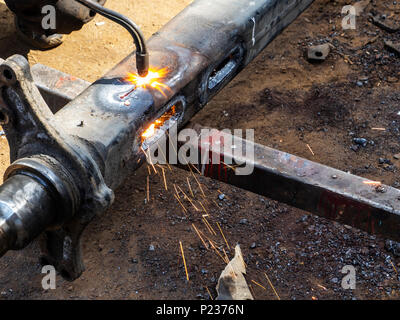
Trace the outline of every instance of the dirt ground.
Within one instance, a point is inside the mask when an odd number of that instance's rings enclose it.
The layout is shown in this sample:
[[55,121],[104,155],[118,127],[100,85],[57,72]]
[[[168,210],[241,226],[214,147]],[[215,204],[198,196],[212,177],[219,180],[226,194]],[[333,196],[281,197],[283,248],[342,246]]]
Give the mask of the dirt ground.
[[[391,34],[373,25],[367,18],[371,11],[387,15],[388,19],[400,13],[400,2],[374,0],[357,19],[357,30],[342,31],[341,8],[352,1],[316,0],[314,4],[267,48],[226,88],[194,118],[192,122],[219,129],[253,128],[257,142],[392,186],[400,187],[399,169],[400,161],[393,157],[400,152],[400,57],[384,49],[384,39],[400,40],[399,32]],[[45,292],[41,287],[41,269],[37,259],[39,251],[35,243],[20,252],[9,252],[0,261],[0,299],[210,299],[207,288],[214,298],[216,282],[225,265],[224,261],[211,250],[206,250],[191,227],[192,222],[207,235],[207,230],[198,213],[191,209],[186,219],[170,188],[166,192],[160,175],[150,175],[151,202],[145,203],[147,167],[143,167],[130,176],[116,194],[116,201],[108,212],[94,221],[85,232],[83,238],[84,259],[87,269],[81,278],[72,283],[57,278],[57,289]],[[206,209],[217,235],[209,236],[232,257],[234,244],[240,243],[248,269],[247,280],[256,299],[277,299],[265,278],[266,272],[280,297],[284,299],[398,299],[400,295],[399,276],[400,258],[385,249],[385,239],[317,217],[257,195],[200,177],[209,199]],[[95,80],[131,51],[129,36],[118,27],[98,17],[80,31],[70,35],[61,47],[47,52],[32,50],[15,40],[12,15],[0,0],[0,57],[4,59],[15,53],[26,55],[31,64],[41,63],[90,81]],[[186,0],[157,1],[151,0],[109,0],[107,5],[132,17],[149,36],[191,2]],[[312,65],[303,56],[308,45],[330,42],[333,47],[327,61]],[[344,290],[341,286],[341,268],[346,265],[356,266],[357,286],[355,290]],[[168,183],[180,185],[188,193],[187,172],[173,168],[166,171]],[[8,145],[3,136],[0,140],[0,171],[4,171],[8,163]],[[184,246],[190,279],[187,283],[179,248],[179,240]],[[368,139],[365,148],[352,142],[356,137]],[[230,251],[217,228],[218,221],[230,246]],[[196,196],[201,192],[190,177]]]

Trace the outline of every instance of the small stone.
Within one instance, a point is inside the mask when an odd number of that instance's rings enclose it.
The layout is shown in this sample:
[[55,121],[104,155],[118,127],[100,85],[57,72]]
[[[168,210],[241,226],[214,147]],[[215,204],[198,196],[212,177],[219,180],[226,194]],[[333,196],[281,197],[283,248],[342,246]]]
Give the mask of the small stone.
[[244,218],[242,219],[241,219],[239,223],[242,224],[247,224],[248,222],[248,220]]
[[257,243],[253,242],[250,247],[252,249],[256,248],[256,244]]
[[395,158],[393,159],[400,160],[400,153],[396,154],[393,156]]
[[153,244],[152,243],[149,247],[149,251],[155,251],[155,248]]
[[309,47],[307,57],[309,61],[322,61],[326,60],[330,52],[330,45],[327,43],[323,44]]
[[332,278],[331,281],[333,283],[338,283],[339,281],[339,279],[335,277],[336,278]]
[[223,200],[225,197],[225,195],[223,194],[219,194],[218,196],[219,200]]
[[394,254],[396,257],[400,257],[400,243],[392,240],[390,240],[389,239],[385,241],[385,249],[390,252]]
[[364,147],[366,147],[368,142],[368,140],[364,138],[354,138],[353,141],[355,143],[358,145],[360,145]]

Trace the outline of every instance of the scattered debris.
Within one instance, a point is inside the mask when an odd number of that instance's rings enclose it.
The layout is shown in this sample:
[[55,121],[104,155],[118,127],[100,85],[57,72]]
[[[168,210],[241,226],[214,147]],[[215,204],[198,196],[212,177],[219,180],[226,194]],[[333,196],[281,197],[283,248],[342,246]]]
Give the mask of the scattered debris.
[[390,33],[394,33],[400,30],[400,26],[399,21],[388,18],[385,14],[380,14],[382,15],[371,15],[372,21],[375,25],[384,30]]
[[254,300],[243,274],[246,274],[246,269],[241,250],[239,245],[236,245],[235,250],[235,256],[224,269],[218,281],[217,288],[218,296],[215,300]]
[[395,42],[388,40],[387,39],[384,43],[386,48],[391,51],[395,53],[400,56],[400,43],[399,41]]
[[400,257],[400,243],[392,240],[390,240],[389,239],[385,241],[385,249],[390,252],[394,254],[396,257]]
[[327,43],[324,44],[320,45],[312,46],[308,48],[308,53],[307,57],[309,61],[325,61],[330,52],[330,45]]

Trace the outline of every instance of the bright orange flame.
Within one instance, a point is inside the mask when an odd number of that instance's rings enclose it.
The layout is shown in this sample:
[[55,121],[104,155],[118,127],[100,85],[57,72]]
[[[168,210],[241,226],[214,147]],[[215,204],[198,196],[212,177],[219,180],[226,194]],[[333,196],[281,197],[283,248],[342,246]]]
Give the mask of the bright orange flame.
[[175,104],[174,106],[166,112],[158,119],[153,122],[141,135],[143,140],[147,139],[153,136],[160,127],[168,120],[176,114],[176,109]]
[[143,132],[142,136],[145,140],[146,139],[154,135],[155,133],[155,125],[154,123],[152,124]]
[[162,95],[166,97],[164,90],[171,90],[168,86],[161,82],[164,79],[168,72],[167,68],[160,69],[158,70],[154,68],[150,68],[146,77],[142,77],[137,74],[132,73],[128,73],[128,74],[125,80],[133,84],[137,87],[146,88],[151,88],[155,89],[161,93]]

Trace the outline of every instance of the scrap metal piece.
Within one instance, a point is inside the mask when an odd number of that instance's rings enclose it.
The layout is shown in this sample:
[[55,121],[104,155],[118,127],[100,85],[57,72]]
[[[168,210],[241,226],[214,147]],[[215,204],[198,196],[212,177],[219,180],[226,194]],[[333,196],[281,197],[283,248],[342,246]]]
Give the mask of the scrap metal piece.
[[254,300],[246,281],[244,276],[246,273],[246,268],[240,247],[239,245],[236,245],[235,250],[235,254],[234,258],[230,261],[221,274],[217,285],[217,289],[218,295],[216,300]]
[[328,56],[330,52],[330,44],[327,43],[319,45],[308,47],[307,57],[309,61],[325,61]]
[[386,15],[373,15],[371,14],[370,16],[372,20],[373,23],[380,28],[390,33],[394,33],[400,30],[400,20],[396,20],[392,19],[386,17]]

